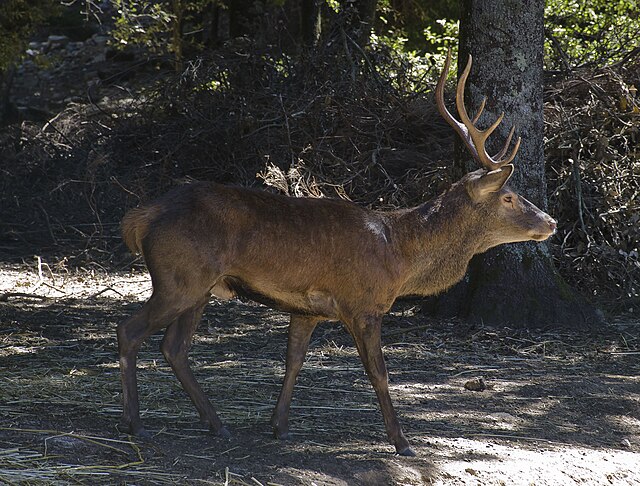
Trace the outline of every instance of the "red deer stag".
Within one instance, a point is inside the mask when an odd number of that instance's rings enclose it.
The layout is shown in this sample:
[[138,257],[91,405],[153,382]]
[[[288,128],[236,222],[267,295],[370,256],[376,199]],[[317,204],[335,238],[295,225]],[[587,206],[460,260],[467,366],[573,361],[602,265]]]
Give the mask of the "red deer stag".
[[124,240],[132,252],[142,252],[153,282],[153,295],[132,317],[119,325],[117,331],[123,394],[123,424],[131,434],[146,435],[140,418],[136,374],[136,356],[142,342],[151,334],[166,328],[160,349],[206,424],[218,436],[230,435],[189,368],[187,354],[203,310],[211,296],[224,300],[243,296],[291,314],[284,381],[271,421],[276,438],[289,438],[288,418],[294,383],[302,365],[313,330],[323,320],[342,320],[353,339],[379,401],[388,437],[399,455],[414,455],[396,417],[388,387],[388,377],[381,347],[381,319],[399,296],[439,294],[461,279],[472,256],[502,243],[547,239],[556,229],[556,221],[505,185],[515,167],[509,163],[515,158],[520,139],[507,156],[513,130],[500,153],[493,157],[487,154],[484,143],[503,118],[502,114],[486,131],[475,127],[480,113],[471,121],[464,106],[464,86],[471,67],[471,56],[457,86],[456,103],[461,122],[457,121],[445,107],[443,93],[450,60],[448,56],[436,90],[437,107],[483,168],[468,174],[438,197],[415,208],[385,212],[370,210],[343,200],[286,197],[248,188],[230,187],[204,182],[178,187],[153,202],[128,212],[121,223]]

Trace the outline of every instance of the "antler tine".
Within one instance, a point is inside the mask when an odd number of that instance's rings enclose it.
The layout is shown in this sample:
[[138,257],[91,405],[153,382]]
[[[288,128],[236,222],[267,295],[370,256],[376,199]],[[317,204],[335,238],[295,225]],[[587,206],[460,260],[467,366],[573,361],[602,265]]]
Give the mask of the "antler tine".
[[469,55],[467,64],[459,80],[456,92],[456,105],[462,122],[468,130],[477,151],[481,154],[480,149],[484,147],[484,142],[499,125],[504,117],[504,112],[498,118],[491,126],[484,130],[478,129],[475,124],[484,110],[487,98],[485,96],[475,117],[471,121],[466,109],[464,97],[464,91],[466,86],[466,82],[472,66],[472,55]]
[[512,126],[512,127],[509,133],[506,141],[503,147],[500,152],[493,156],[492,159],[497,160],[501,160],[506,154],[511,142],[513,134],[514,134],[515,130],[515,126]]
[[494,157],[489,156],[485,147],[486,140],[493,133],[503,120],[504,112],[487,128],[483,130],[479,129],[476,125],[485,107],[487,98],[485,97],[472,121],[467,112],[464,99],[464,93],[466,82],[472,66],[472,58],[470,54],[466,66],[458,82],[456,90],[456,106],[460,118],[460,122],[453,117],[444,104],[444,85],[450,64],[450,49],[447,54],[444,70],[441,75],[436,88],[436,100],[440,113],[445,119],[457,132],[476,160],[488,170],[495,170],[511,162],[515,157],[519,148],[521,139],[518,139],[510,155],[504,158],[512,139],[515,128],[512,128],[503,149]]
[[515,131],[515,126],[513,126],[510,131],[508,135],[507,139],[501,151],[491,158],[494,160],[497,160],[501,164],[507,164],[511,162],[514,158],[519,148],[521,141],[521,137],[518,137],[511,154],[506,159],[504,158],[507,152],[511,142],[513,135]]
[[508,164],[512,162],[516,155],[519,149],[521,141],[521,137],[519,136],[510,155],[505,159],[499,161],[500,167],[501,167]]
[[[472,66],[472,57],[469,53],[467,64],[459,79],[456,90],[456,106],[462,123],[471,133],[471,129],[476,129],[469,117],[465,106],[464,95],[464,91],[466,86],[466,82]],[[484,109],[483,105],[482,109]]]
[[451,59],[451,49],[449,49],[446,57],[444,66],[437,84],[435,92],[436,103],[441,116],[453,127],[472,154],[474,158],[479,159],[479,156],[469,135],[468,127],[461,123],[450,113],[446,107],[444,99],[444,90],[447,74],[449,70]]
[[472,121],[473,124],[475,125],[479,119],[485,107],[486,101],[487,101],[487,97],[485,96],[482,101],[480,106],[477,112]]

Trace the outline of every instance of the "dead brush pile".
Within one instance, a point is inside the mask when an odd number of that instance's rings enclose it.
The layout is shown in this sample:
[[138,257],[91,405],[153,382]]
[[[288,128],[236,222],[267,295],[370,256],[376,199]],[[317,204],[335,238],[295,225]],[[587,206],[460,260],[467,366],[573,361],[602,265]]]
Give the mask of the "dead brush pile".
[[[0,209],[3,225],[2,251],[16,257],[49,250],[80,265],[90,262],[126,267],[128,260],[118,234],[118,224],[125,210],[164,191],[169,187],[188,179],[211,180],[225,183],[267,186],[287,194],[349,198],[377,208],[409,207],[434,196],[450,184],[454,133],[436,112],[431,93],[437,69],[420,66],[379,46],[365,53],[343,33],[322,48],[296,58],[254,46],[249,39],[237,39],[206,59],[191,62],[182,74],[169,79],[165,75],[137,94],[89,106],[72,106],[45,125],[25,124],[2,133],[0,165],[5,202]],[[639,117],[630,86],[638,83],[638,59],[609,69],[582,73],[551,84],[547,90],[547,145],[550,212],[562,222],[554,254],[564,277],[584,292],[615,305],[617,310],[640,305],[639,233],[637,199],[640,170],[637,147]]]
[[0,169],[3,173],[2,189],[7,199],[0,212],[7,227],[3,239],[4,250],[13,258],[24,258],[38,251],[61,254],[74,264],[124,261],[117,227],[125,210],[181,182],[196,179],[246,185],[266,184],[292,195],[338,196],[381,207],[415,204],[435,194],[449,183],[448,170],[440,161],[448,156],[453,135],[424,94],[430,90],[429,73],[382,48],[367,54],[345,35],[323,50],[294,59],[282,53],[259,49],[249,39],[237,39],[208,58],[192,62],[179,77],[166,73],[135,95],[124,93],[93,105],[73,105],[45,124],[26,123],[7,129],[0,144]]
[[550,209],[560,223],[559,245],[555,247],[556,263],[564,277],[574,286],[588,293],[617,311],[640,308],[640,99],[636,94],[636,87],[640,85],[640,57],[636,51],[635,57],[613,66],[589,71],[577,71],[566,79],[548,85],[545,93],[546,153]]
[[421,81],[414,67],[382,49],[366,54],[346,37],[343,42],[297,59],[267,51],[261,52],[248,40],[240,39],[212,58],[191,63],[181,76],[154,93],[155,102],[143,116],[131,119],[125,130],[129,133],[125,144],[118,138],[108,148],[109,156],[127,160],[136,167],[152,165],[161,170],[155,175],[148,174],[140,181],[142,192],[147,177],[159,178],[159,185],[166,186],[185,176],[248,185],[264,183],[288,194],[352,198],[366,204],[389,208],[415,203],[435,193],[448,182],[447,170],[439,162],[449,154],[453,136],[425,95],[431,88],[430,78]]

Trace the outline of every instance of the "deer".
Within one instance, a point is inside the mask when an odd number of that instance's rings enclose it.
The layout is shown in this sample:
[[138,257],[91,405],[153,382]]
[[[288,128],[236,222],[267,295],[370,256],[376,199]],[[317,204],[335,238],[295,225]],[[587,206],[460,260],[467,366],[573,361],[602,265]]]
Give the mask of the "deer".
[[188,365],[188,353],[204,308],[212,297],[221,300],[243,297],[290,314],[284,380],[270,421],[276,439],[290,439],[289,415],[294,385],[303,364],[314,329],[320,321],[341,321],[351,335],[378,400],[388,439],[399,456],[415,455],[403,432],[390,396],[387,370],[381,346],[381,320],[399,297],[438,295],[462,279],[471,257],[498,245],[526,241],[544,241],[556,232],[556,220],[508,187],[507,182],[514,170],[513,162],[521,142],[520,136],[508,153],[515,127],[511,129],[503,148],[493,157],[485,149],[487,139],[503,120],[504,113],[485,130],[476,125],[485,105],[486,97],[472,120],[466,111],[464,96],[465,84],[473,63],[471,55],[457,85],[455,99],[460,122],[447,110],[444,99],[444,87],[451,60],[449,52],[434,93],[439,112],[454,129],[481,168],[467,174],[439,196],[414,208],[387,211],[373,210],[343,199],[292,197],[251,188],[196,182],[174,188],[150,203],[127,211],[122,222],[122,238],[132,253],[142,253],[152,281],[152,295],[137,312],[116,327],[122,385],[123,414],[121,424],[130,435],[149,436],[140,419],[136,372],[137,350],[148,336],[165,329],[160,350],[197,410],[201,421],[212,433],[225,438],[231,436]]

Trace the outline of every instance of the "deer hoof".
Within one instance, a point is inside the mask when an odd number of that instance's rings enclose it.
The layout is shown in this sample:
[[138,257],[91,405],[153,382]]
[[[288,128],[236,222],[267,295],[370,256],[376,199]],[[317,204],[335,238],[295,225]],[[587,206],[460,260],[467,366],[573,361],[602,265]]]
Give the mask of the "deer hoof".
[[397,450],[397,454],[400,456],[407,457],[415,457],[416,455],[416,453],[408,446],[401,450]]
[[277,426],[273,426],[273,434],[276,439],[281,440],[289,440],[292,438],[292,434],[289,431],[287,427],[287,429],[279,428]]
[[131,424],[122,424],[117,428],[127,434],[143,439],[150,439],[153,435],[140,424],[136,425],[129,423]]
[[224,426],[220,426],[219,430],[214,431],[215,435],[221,438],[225,439],[229,439],[231,438],[231,434],[228,429]]
[[144,428],[140,428],[134,435],[137,437],[144,439],[148,439],[152,438],[153,434],[146,429]]

